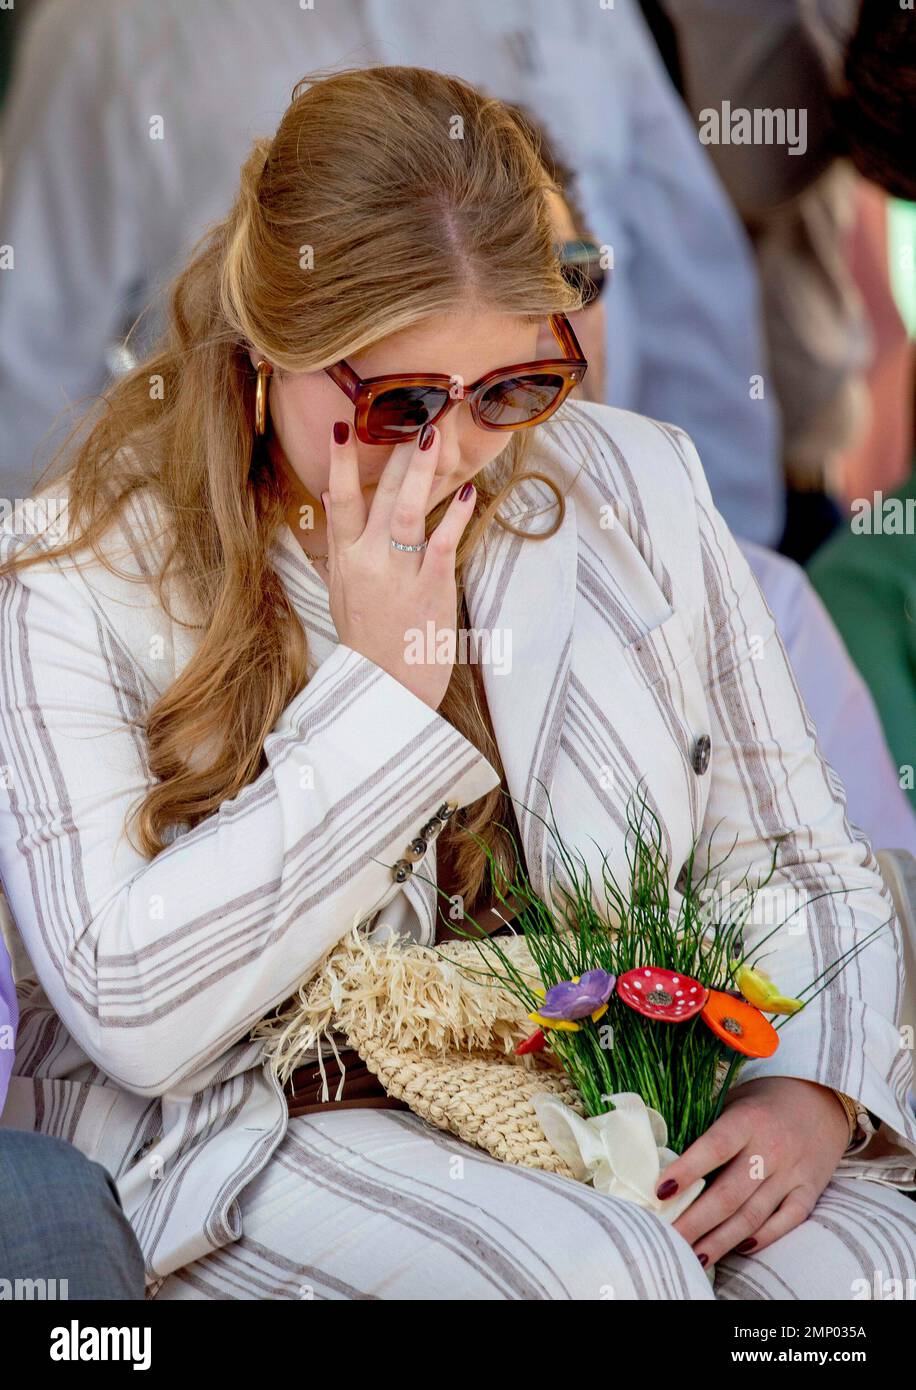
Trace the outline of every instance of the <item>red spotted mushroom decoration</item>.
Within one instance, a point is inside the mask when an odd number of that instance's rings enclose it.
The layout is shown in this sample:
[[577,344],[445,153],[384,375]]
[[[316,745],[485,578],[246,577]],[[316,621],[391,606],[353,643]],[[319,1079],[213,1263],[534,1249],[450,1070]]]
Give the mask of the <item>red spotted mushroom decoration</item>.
[[708,994],[706,987],[692,977],[656,966],[632,968],[617,979],[617,993],[622,1002],[644,1017],[657,1021],[677,1023],[692,1018],[704,1008]]

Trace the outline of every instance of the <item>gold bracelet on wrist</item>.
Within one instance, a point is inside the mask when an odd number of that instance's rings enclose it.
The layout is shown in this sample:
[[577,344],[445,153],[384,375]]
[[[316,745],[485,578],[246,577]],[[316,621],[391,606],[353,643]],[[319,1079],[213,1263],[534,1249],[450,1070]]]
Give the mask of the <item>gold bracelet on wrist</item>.
[[853,1143],[859,1129],[858,1112],[858,1106],[854,1100],[838,1090],[832,1088],[834,1094],[843,1106],[849,1122],[849,1136],[847,1148]]

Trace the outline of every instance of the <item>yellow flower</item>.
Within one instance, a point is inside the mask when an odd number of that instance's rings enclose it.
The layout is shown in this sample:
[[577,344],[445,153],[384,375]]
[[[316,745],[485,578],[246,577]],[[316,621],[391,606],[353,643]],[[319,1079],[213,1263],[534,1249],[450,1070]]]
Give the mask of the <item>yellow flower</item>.
[[737,973],[736,980],[737,986],[748,1002],[764,1012],[791,1015],[804,1007],[804,1001],[783,996],[778,988],[762,968],[742,965]]
[[581,1024],[576,1021],[568,1020],[548,1019],[544,1018],[539,1014],[534,1012],[527,1015],[528,1018],[542,1028],[547,1029],[554,1029],[564,1031],[581,1031]]

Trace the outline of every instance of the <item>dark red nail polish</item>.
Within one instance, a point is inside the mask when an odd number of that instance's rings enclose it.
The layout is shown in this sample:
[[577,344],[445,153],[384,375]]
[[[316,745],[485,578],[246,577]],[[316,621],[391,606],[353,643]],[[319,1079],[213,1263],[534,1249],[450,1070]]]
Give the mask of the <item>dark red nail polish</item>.
[[467,500],[471,495],[474,490],[474,484],[469,480],[461,489],[458,495],[460,500],[463,501]]
[[736,1253],[746,1253],[753,1249],[757,1244],[756,1238],[747,1238],[735,1247]]
[[665,1199],[675,1194],[678,1189],[678,1184],[676,1180],[672,1179],[666,1179],[659,1187],[656,1192],[657,1198],[661,1200]]
[[705,1267],[708,1262],[708,1256],[704,1253],[700,1253],[697,1257],[701,1265],[701,1266]]
[[435,436],[434,429],[431,423],[427,422],[422,428],[419,437],[419,449],[426,451],[432,444]]
[[333,435],[335,443],[342,445],[346,443],[349,437],[349,426],[347,422],[343,421],[336,421],[333,427]]

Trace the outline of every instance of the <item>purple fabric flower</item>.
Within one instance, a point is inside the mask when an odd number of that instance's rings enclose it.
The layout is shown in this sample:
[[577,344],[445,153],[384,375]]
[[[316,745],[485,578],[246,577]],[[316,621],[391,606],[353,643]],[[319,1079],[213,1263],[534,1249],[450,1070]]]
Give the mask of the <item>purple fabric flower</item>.
[[563,981],[548,989],[544,1001],[537,1008],[538,1014],[545,1018],[571,1021],[587,1017],[608,1001],[616,983],[616,976],[600,969],[594,969],[583,974],[578,982],[571,980]]

